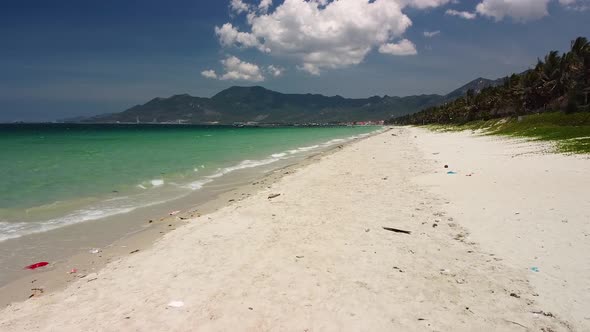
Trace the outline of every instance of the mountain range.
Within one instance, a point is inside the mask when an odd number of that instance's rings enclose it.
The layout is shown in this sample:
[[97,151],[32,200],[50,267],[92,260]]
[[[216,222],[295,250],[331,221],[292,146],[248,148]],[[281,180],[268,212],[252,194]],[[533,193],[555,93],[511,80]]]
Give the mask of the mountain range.
[[105,114],[74,121],[89,123],[153,123],[230,124],[238,122],[274,123],[279,124],[306,123],[334,123],[383,120],[416,112],[429,107],[446,103],[464,95],[471,89],[477,93],[485,87],[499,85],[504,79],[494,80],[478,78],[444,96],[436,94],[409,96],[405,97],[377,96],[356,99],[337,96],[330,97],[317,94],[285,94],[263,88],[259,86],[245,87],[234,86],[222,91],[210,98],[194,97],[187,94],[180,94],[165,98],[155,98],[142,105],[137,105],[119,113]]

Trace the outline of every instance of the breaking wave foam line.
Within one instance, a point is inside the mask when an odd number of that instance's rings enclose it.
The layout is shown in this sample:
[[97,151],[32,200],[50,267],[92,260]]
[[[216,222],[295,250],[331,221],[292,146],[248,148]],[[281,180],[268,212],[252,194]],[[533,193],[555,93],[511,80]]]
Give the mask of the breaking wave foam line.
[[100,219],[116,215],[130,212],[138,208],[154,205],[166,202],[167,200],[153,202],[141,205],[132,205],[128,203],[121,206],[108,206],[107,203],[113,200],[107,200],[94,207],[78,210],[64,216],[40,222],[12,222],[0,221],[0,242],[32,234],[40,233],[79,223]]

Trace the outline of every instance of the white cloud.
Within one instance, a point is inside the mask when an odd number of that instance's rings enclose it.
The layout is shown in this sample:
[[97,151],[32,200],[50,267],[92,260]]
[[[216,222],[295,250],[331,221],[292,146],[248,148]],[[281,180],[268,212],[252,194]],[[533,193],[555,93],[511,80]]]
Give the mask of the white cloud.
[[263,0],[258,5],[259,12],[252,9],[248,12],[247,21],[248,30],[239,31],[229,22],[215,29],[221,44],[226,47],[233,46],[256,48],[271,55],[292,58],[299,62],[299,68],[317,76],[322,70],[342,68],[361,63],[372,49],[382,47],[386,51],[399,44],[391,44],[390,40],[400,39],[413,22],[401,11],[407,7],[421,9],[432,8],[455,2],[451,0],[340,0],[336,1],[320,0],[285,0],[271,9],[265,5],[267,1]]
[[243,61],[234,56],[230,56],[221,61],[224,69],[224,75],[217,75],[214,70],[206,70],[200,73],[203,76],[209,78],[223,80],[239,80],[257,82],[263,81],[264,77],[260,68],[258,65]]
[[583,11],[588,10],[590,9],[590,0],[559,0],[559,3],[568,9],[579,11]]
[[455,2],[452,0],[397,0],[398,3],[403,6],[408,6],[420,9],[433,8],[441,6],[450,3]]
[[466,19],[471,20],[476,18],[476,13],[473,13],[465,11],[459,11],[451,9],[449,9],[444,13],[447,15],[453,16],[457,16]]
[[269,65],[267,68],[267,72],[274,77],[278,77],[282,75],[284,72],[284,68],[277,66],[273,65]]
[[478,14],[492,18],[498,22],[506,17],[510,17],[514,20],[520,22],[525,22],[541,18],[548,15],[548,4],[550,0],[484,0],[475,7]]
[[217,75],[215,71],[213,70],[206,70],[201,72],[201,75],[207,78],[216,79],[217,79]]
[[435,30],[437,31],[424,31],[424,33],[423,33],[425,37],[430,38],[434,37],[440,34],[440,30]]
[[272,0],[261,0],[258,6],[258,8],[261,12],[266,13],[271,5],[272,5]]
[[381,53],[401,56],[412,55],[418,54],[415,46],[410,40],[404,39],[396,43],[390,43],[379,46],[379,52]]
[[254,47],[258,48],[262,51],[266,50],[262,46],[256,37],[252,34],[248,33],[240,32],[230,23],[226,23],[221,27],[215,27],[215,33],[218,37],[220,42],[223,46],[232,46],[232,45],[244,47]]
[[243,61],[233,55],[221,61],[224,68],[225,72],[220,78],[222,80],[240,80],[251,81],[256,82],[265,80],[260,69],[257,65]]
[[230,9],[234,12],[238,14],[242,14],[241,13],[250,11],[250,6],[242,1],[243,0],[231,0],[230,5]]

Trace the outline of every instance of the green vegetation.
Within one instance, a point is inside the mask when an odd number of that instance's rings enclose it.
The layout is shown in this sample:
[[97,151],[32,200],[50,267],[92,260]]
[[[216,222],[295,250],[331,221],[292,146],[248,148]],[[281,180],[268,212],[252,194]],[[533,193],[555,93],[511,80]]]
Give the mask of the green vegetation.
[[571,43],[571,50],[563,55],[556,51],[548,53],[543,60],[539,60],[535,68],[520,74],[514,74],[504,80],[504,84],[484,88],[478,93],[472,90],[467,92],[465,96],[439,106],[431,107],[417,113],[392,119],[389,123],[402,124],[460,124],[480,120],[485,121],[493,119],[556,111],[561,111],[565,113],[590,112],[590,44],[586,38],[580,37]]
[[523,116],[520,119],[516,118],[512,118],[485,120],[474,121],[462,124],[431,124],[426,126],[434,130],[444,131],[481,130],[484,134],[491,135],[503,135],[515,137],[529,138],[533,140],[548,141],[556,142],[556,147],[559,152],[572,153],[590,153],[590,112],[583,112],[571,114],[567,114],[560,112],[545,113]]
[[416,112],[425,108],[444,103],[464,95],[469,90],[480,90],[486,87],[501,84],[503,80],[490,80],[483,78],[478,78],[444,96],[434,94],[402,97],[380,96],[354,99],[335,96],[330,97],[317,94],[284,94],[257,86],[249,87],[232,87],[222,91],[211,98],[194,97],[187,94],[175,95],[168,98],[156,98],[142,105],[135,106],[121,113],[107,114],[85,119],[75,119],[75,121],[98,123],[113,123],[117,122],[128,123],[211,123],[230,124],[234,122],[287,123],[319,123],[382,120]]
[[84,120],[84,122],[104,123],[125,122],[159,123],[166,122],[231,124],[235,122],[285,123],[319,123],[382,120],[395,116],[411,113],[443,102],[445,96],[435,95],[426,95],[402,97],[378,96],[354,99],[337,96],[330,97],[317,94],[285,94],[266,89],[262,87],[232,87],[222,91],[211,98],[194,97],[187,94],[172,96],[168,98],[156,98],[143,105],[137,105],[121,113],[102,115]]

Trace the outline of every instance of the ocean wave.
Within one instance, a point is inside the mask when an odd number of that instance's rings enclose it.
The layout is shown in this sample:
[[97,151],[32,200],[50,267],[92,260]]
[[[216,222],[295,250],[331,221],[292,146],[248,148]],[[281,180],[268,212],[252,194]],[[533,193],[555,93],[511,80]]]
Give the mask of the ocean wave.
[[130,212],[140,207],[138,206],[114,207],[106,207],[98,207],[80,210],[74,212],[62,217],[40,222],[8,222],[4,221],[0,222],[0,242],[10,239],[17,238],[27,235],[49,231],[66,226],[93,220],[101,219],[115,215]]
[[77,224],[89,221],[101,219],[121,214],[128,213],[139,208],[160,204],[177,198],[179,197],[172,197],[165,200],[156,200],[142,204],[138,204],[137,201],[129,200],[124,201],[117,205],[112,204],[116,200],[110,199],[88,208],[77,210],[64,216],[43,221],[23,222],[14,222],[0,221],[0,242],[21,237],[27,235],[46,232],[63,227]]
[[238,170],[257,167],[270,164],[276,162],[282,158],[266,158],[268,159],[256,160],[246,160],[242,161],[236,165],[220,169],[215,173],[206,177],[206,178],[211,179],[215,179],[227,174]]
[[202,179],[204,180],[200,180],[192,182],[185,186],[182,187],[184,187],[193,190],[197,190],[201,189],[204,185],[214,180],[210,179]]
[[151,185],[155,187],[158,187],[164,185],[164,183],[165,183],[163,179],[154,179],[150,181]]

